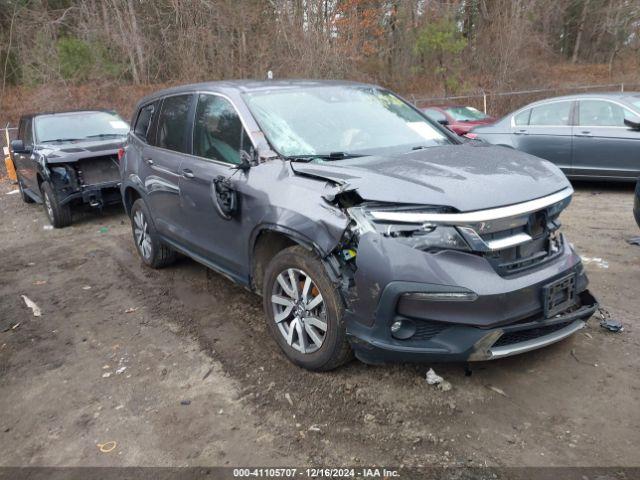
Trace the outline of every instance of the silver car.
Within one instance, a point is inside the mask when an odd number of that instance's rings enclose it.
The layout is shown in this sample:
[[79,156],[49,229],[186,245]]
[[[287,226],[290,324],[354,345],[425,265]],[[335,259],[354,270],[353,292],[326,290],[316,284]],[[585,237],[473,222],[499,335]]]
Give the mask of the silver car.
[[590,93],[549,99],[530,104],[506,116],[494,124],[475,128],[466,136],[494,144],[514,148],[550,161],[557,165],[569,178],[620,181],[635,181],[640,175],[640,93]]

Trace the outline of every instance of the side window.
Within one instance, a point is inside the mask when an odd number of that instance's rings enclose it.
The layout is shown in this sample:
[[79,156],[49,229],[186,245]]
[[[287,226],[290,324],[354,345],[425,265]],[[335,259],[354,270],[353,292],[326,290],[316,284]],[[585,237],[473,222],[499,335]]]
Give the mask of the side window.
[[17,138],[23,141],[24,145],[27,146],[33,145],[33,137],[32,122],[32,118],[22,118],[19,124],[18,134]]
[[[584,126],[624,126],[625,112],[626,109],[614,103],[602,100],[581,100],[579,108],[579,125]],[[628,111],[626,115],[629,116]]]
[[17,135],[17,139],[22,140],[23,140],[24,143],[24,135],[26,119],[25,118],[21,118],[19,122],[18,132]]
[[30,146],[34,144],[33,133],[33,118],[29,118],[25,120],[24,140],[23,141],[25,146]]
[[571,100],[566,102],[556,102],[538,106],[532,108],[529,125],[534,126],[560,126],[569,125],[570,114],[572,105]]
[[163,100],[157,127],[157,140],[156,145],[159,147],[179,152],[188,153],[187,150],[188,113],[190,108],[192,95],[179,95],[167,97]]
[[446,116],[441,112],[438,110],[429,108],[424,110],[424,113],[431,119],[437,122],[443,121],[447,120]]
[[514,124],[517,126],[524,126],[529,125],[529,120],[531,112],[531,108],[521,112],[514,116]]
[[144,141],[148,143],[149,139],[148,136],[151,123],[155,109],[155,104],[152,103],[141,108],[138,115],[135,125],[134,130],[135,135]]
[[240,149],[248,151],[251,146],[251,142],[233,105],[223,97],[208,94],[199,95],[193,134],[193,154],[198,156],[233,164],[240,164]]

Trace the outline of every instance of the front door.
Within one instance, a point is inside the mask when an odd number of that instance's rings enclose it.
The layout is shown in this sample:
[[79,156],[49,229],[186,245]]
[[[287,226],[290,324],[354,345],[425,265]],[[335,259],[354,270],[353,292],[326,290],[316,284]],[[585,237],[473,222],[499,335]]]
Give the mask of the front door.
[[514,146],[518,149],[552,162],[562,169],[565,173],[569,174],[571,170],[571,153],[572,131],[571,122],[572,110],[574,102],[570,101],[560,101],[534,106],[531,110],[528,125],[516,125],[514,132],[515,137]]
[[574,127],[573,150],[573,167],[575,176],[585,176],[608,177],[635,179],[640,175],[640,132],[632,129],[624,124],[624,119],[638,116],[629,109],[611,101],[600,99],[584,99],[579,102],[578,124]]
[[243,273],[248,271],[248,253],[246,248],[249,232],[243,226],[247,219],[242,206],[241,193],[249,175],[236,168],[240,162],[240,150],[250,150],[251,142],[233,105],[224,97],[209,93],[203,93],[198,96],[193,129],[192,155],[185,158],[181,167],[180,189],[182,214],[190,232],[186,238],[192,251],[235,279],[242,281]]
[[[14,152],[13,156],[15,167],[24,187],[38,194],[36,163],[33,153],[18,153]],[[33,136],[33,121],[31,117],[26,117],[21,120],[18,131],[18,139],[23,141],[25,148],[31,151],[34,143]]]

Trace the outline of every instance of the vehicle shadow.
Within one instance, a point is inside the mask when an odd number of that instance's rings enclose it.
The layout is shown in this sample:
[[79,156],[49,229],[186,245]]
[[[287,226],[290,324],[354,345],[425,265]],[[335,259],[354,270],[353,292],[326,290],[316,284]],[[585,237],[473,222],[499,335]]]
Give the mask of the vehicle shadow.
[[113,220],[119,216],[123,216],[122,220],[125,220],[124,213],[125,215],[124,206],[120,203],[118,204],[109,205],[99,209],[86,206],[75,207],[72,211],[73,219],[72,224],[77,226],[86,225],[97,222],[107,220]]

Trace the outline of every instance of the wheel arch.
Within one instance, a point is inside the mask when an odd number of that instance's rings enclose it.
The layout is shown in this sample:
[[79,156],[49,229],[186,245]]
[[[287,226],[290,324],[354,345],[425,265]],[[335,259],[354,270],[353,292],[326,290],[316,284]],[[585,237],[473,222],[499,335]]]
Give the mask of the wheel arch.
[[250,283],[252,289],[258,294],[262,294],[262,283],[265,270],[270,261],[279,252],[289,247],[299,245],[323,258],[329,252],[323,252],[321,248],[310,239],[296,231],[284,226],[278,225],[263,225],[254,229],[250,238],[249,247]]
[[127,215],[130,216],[133,204],[137,199],[142,198],[141,192],[135,187],[131,185],[126,185],[123,190],[122,195],[123,204]]

